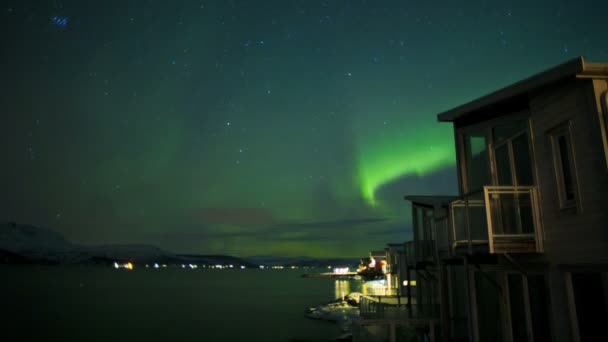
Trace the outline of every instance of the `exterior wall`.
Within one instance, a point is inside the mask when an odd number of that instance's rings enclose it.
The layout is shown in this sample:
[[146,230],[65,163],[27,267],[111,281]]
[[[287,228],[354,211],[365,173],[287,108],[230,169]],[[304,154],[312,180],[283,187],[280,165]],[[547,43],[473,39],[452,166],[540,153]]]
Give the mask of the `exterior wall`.
[[608,80],[594,80],[593,83],[595,98],[595,107],[599,115],[599,121],[600,125],[605,128],[602,131],[602,138],[604,145],[604,149],[606,165],[606,169],[608,170],[608,103],[601,104],[602,100],[603,101],[602,97],[608,90]]
[[[598,113],[595,99],[600,94],[594,94],[592,80],[578,80],[548,88],[530,97],[532,136],[538,181],[545,239],[545,257],[553,263],[562,264],[595,263],[608,263],[608,180],[608,176]],[[571,124],[571,140],[575,165],[575,178],[578,185],[578,208],[575,212],[560,210],[552,151],[548,134],[549,130],[569,120]]]
[[[577,341],[578,329],[569,270],[582,269],[595,272],[605,270],[608,263],[608,133],[604,127],[605,123],[602,111],[601,96],[608,88],[608,82],[604,80],[572,79],[529,94],[531,155],[534,166],[534,177],[539,188],[540,207],[544,237],[544,253],[540,255],[522,254],[511,254],[514,264],[504,263],[506,259],[499,259],[503,265],[481,265],[482,272],[499,272],[503,278],[510,272],[539,272],[545,275],[548,293],[550,329],[553,341]],[[568,122],[573,157],[577,204],[576,208],[560,209],[557,181],[550,135],[552,130]],[[476,285],[477,280],[474,276],[469,278],[469,302],[472,333],[471,340],[480,340],[480,313],[476,301],[479,295]],[[514,339],[509,333],[510,318],[506,316],[505,301],[508,297],[501,296],[501,319],[505,325],[503,339],[507,341]],[[480,272],[469,265],[469,272],[473,275]],[[459,186],[462,192],[462,177],[459,176]],[[452,289],[447,288],[446,294],[452,295]],[[505,290],[506,283],[502,282],[500,286]],[[444,282],[443,286],[452,287]]]
[[566,276],[568,275],[556,266],[552,266],[548,272],[550,296],[552,339],[556,342],[567,342],[574,341],[574,334],[572,328],[572,321],[570,304],[568,300],[569,296]]

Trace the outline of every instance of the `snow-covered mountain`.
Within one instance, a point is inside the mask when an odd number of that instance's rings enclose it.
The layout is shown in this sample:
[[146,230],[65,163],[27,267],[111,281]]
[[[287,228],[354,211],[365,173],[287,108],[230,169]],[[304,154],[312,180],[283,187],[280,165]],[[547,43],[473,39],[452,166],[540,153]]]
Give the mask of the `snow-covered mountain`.
[[13,223],[0,223],[0,263],[107,263],[117,261],[129,261],[142,264],[147,263],[160,263],[175,264],[184,263],[229,264],[249,267],[256,266],[246,261],[232,256],[214,255],[207,256],[201,255],[179,255],[165,251],[156,246],[137,244],[113,245],[100,245],[92,246],[72,244],[60,234],[49,229]]
[[141,262],[153,262],[157,261],[159,262],[165,259],[174,257],[174,255],[168,252],[164,251],[158,247],[149,245],[131,244],[126,244],[124,245],[110,245],[88,246],[79,246],[80,250],[86,253],[99,257],[118,260],[129,260]]
[[25,254],[34,252],[39,253],[63,253],[73,251],[75,247],[61,235],[49,229],[36,227],[28,225],[21,225],[14,223],[4,223],[0,225],[0,249],[19,254],[25,253]]

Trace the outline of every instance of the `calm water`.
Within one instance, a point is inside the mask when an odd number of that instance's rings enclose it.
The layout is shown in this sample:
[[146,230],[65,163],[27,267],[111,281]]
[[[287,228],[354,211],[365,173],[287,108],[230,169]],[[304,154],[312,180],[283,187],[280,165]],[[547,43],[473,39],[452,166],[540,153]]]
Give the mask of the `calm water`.
[[0,266],[1,319],[0,340],[5,341],[212,341],[281,341],[330,339],[341,333],[337,325],[329,322],[311,320],[304,317],[304,310],[356,290],[359,283],[355,281],[301,278],[302,270],[225,270],[137,269],[132,271],[95,267],[12,267]]

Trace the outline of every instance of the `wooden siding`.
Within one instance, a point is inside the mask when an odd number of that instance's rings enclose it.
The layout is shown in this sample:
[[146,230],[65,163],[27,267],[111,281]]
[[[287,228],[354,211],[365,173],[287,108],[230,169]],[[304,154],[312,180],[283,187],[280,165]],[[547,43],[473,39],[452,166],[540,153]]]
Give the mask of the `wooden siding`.
[[602,79],[600,80],[594,80],[593,83],[595,98],[595,106],[598,113],[598,117],[599,123],[603,128],[601,132],[604,145],[604,152],[605,154],[606,168],[608,172],[608,122],[606,122],[608,118],[608,113],[604,113],[608,110],[608,104],[602,104],[603,99],[602,98],[603,94],[608,91],[608,80]]
[[[596,102],[597,97],[591,80],[573,80],[566,83],[562,83],[530,95],[530,104],[532,135],[540,193],[541,210],[545,239],[545,251],[547,259],[554,263],[600,263],[608,261],[608,176]],[[575,166],[575,178],[578,185],[577,201],[579,209],[567,211],[560,210],[551,144],[547,133],[557,126],[570,121],[573,155]]]

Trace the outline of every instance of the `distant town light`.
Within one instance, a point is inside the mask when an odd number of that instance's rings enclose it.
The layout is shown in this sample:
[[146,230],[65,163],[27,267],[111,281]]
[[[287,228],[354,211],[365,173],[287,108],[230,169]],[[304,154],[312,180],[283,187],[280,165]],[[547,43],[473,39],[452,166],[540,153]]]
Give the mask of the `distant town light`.
[[336,274],[347,274],[349,272],[349,268],[347,267],[345,268],[334,268],[333,273]]
[[117,269],[120,267],[118,263],[116,262],[114,262],[114,268]]

